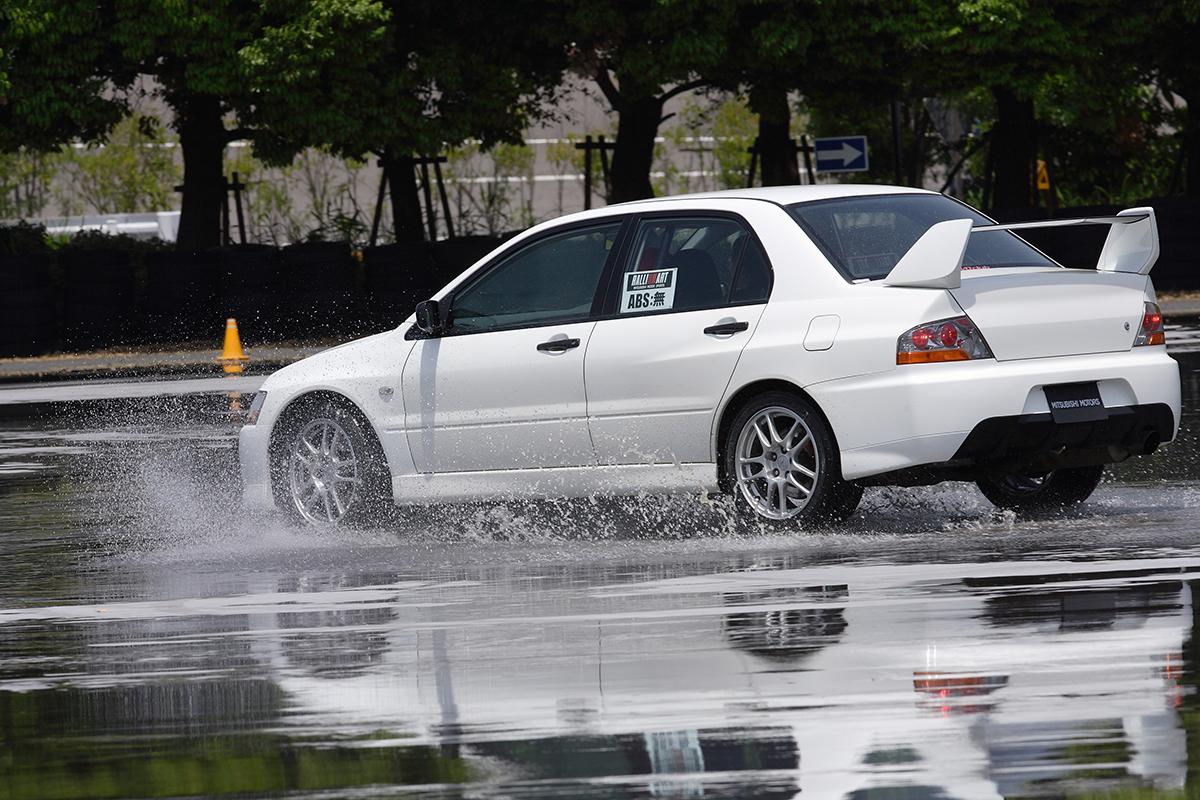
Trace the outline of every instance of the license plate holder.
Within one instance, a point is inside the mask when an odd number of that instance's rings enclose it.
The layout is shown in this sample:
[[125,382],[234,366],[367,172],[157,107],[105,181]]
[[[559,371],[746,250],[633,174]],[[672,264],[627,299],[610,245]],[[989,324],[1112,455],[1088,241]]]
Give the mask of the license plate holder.
[[1108,415],[1099,391],[1097,382],[1092,381],[1044,386],[1044,390],[1054,423],[1063,424],[1106,420]]

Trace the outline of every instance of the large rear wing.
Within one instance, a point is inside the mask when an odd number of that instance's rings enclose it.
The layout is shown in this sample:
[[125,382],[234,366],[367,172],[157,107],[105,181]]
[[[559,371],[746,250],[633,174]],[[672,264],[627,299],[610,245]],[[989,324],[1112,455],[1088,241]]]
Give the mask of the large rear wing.
[[1159,239],[1154,210],[1148,206],[1123,210],[1116,215],[974,226],[971,220],[950,220],[935,224],[909,249],[883,281],[886,285],[929,288],[958,288],[961,284],[962,261],[970,235],[978,232],[1106,224],[1110,228],[1096,266],[1096,270],[1142,274],[1150,273],[1159,255]]

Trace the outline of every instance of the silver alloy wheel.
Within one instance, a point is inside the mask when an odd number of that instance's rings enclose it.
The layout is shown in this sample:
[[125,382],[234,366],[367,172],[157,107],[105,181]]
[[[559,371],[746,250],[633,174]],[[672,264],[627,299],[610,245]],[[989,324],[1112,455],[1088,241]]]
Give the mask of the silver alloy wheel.
[[759,411],[745,425],[737,440],[736,460],[737,484],[744,498],[760,515],[777,520],[790,519],[800,513],[810,500],[818,481],[821,465],[812,431],[796,412],[786,407],[774,406]]
[[307,520],[314,523],[335,523],[342,519],[354,504],[361,479],[358,459],[351,436],[337,421],[327,418],[319,418],[308,423],[293,439],[289,455],[289,481],[292,500],[298,512]]

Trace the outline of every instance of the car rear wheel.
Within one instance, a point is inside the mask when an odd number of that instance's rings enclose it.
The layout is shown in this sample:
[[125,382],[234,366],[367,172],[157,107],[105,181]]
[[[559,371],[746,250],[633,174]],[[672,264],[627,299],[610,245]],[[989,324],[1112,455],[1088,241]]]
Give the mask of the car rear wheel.
[[839,453],[832,433],[820,413],[805,398],[786,392],[768,392],[753,399],[738,412],[728,430],[724,449],[725,473],[737,507],[743,515],[769,525],[783,527],[841,521],[853,513],[861,498],[862,487],[842,480]]
[[369,425],[361,415],[332,401],[322,401],[300,410],[287,420],[280,447],[275,454],[274,474],[276,499],[295,519],[309,524],[324,525],[368,522],[387,506],[389,477],[382,450]]
[[1104,471],[1103,465],[1062,469],[1042,473],[1012,473],[988,477],[977,481],[978,488],[990,502],[999,507],[1025,513],[1048,513],[1073,509],[1088,499],[1101,481]]

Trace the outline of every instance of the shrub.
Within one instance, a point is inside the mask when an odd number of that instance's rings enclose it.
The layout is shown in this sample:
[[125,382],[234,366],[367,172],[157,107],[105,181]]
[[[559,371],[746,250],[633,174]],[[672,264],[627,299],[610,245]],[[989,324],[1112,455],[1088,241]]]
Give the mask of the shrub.
[[45,227],[38,224],[31,224],[24,221],[20,221],[12,225],[0,226],[0,256],[11,255],[22,255],[45,252],[48,248]]

